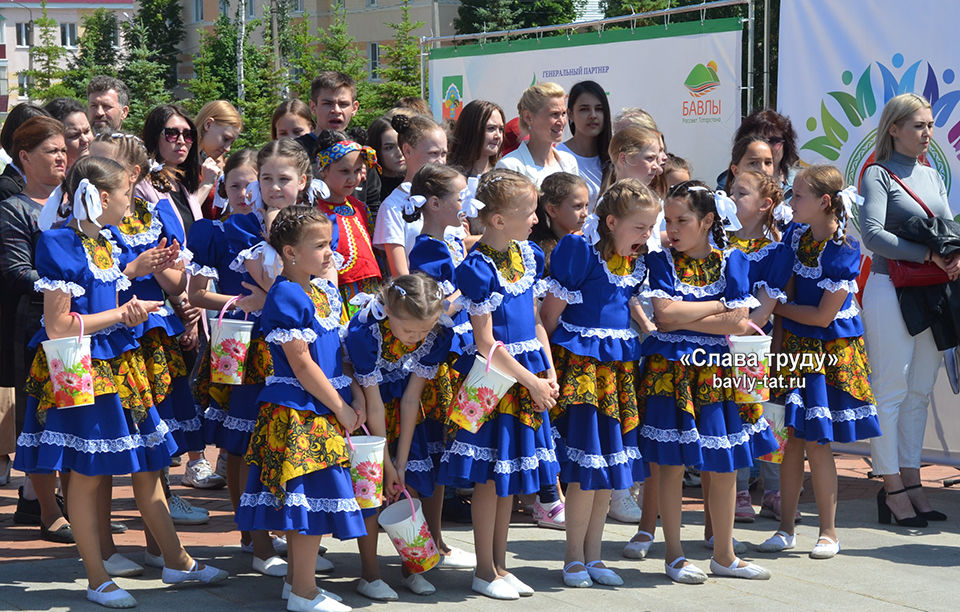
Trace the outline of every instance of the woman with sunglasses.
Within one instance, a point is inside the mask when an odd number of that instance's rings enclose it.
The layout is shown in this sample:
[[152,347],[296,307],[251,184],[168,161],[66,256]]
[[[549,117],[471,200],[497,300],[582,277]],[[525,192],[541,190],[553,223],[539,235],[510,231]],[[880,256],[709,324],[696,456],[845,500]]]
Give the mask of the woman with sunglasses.
[[[745,118],[739,127],[734,137],[733,143],[747,136],[759,136],[766,140],[770,147],[773,154],[774,170],[774,177],[779,181],[784,194],[784,201],[789,200],[792,194],[793,179],[797,171],[796,163],[800,160],[797,145],[797,136],[790,119],[770,109],[757,111]],[[723,189],[727,188],[726,182],[727,174],[725,171],[718,179],[718,188]]]

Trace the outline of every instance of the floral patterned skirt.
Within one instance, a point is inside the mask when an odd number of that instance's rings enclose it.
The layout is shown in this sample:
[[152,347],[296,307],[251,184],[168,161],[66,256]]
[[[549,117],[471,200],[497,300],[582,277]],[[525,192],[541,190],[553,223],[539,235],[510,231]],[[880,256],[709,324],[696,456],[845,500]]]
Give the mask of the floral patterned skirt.
[[247,384],[236,386],[229,386],[229,404],[226,410],[222,408],[214,393],[210,393],[209,404],[203,414],[204,438],[206,442],[237,456],[244,456],[249,448],[251,438],[260,410],[259,395],[263,388],[264,384]]
[[791,427],[794,436],[807,440],[815,440],[822,444],[833,442],[851,442],[881,435],[874,396],[869,381],[870,369],[862,337],[844,338],[829,341],[800,337],[785,329],[782,352],[797,354],[811,353],[815,356],[822,355],[836,357],[836,364],[825,363],[821,369],[803,369],[799,372],[780,371],[783,376],[803,376],[803,386],[789,390],[786,396],[785,425]]
[[777,442],[766,420],[762,418],[762,405],[740,406],[733,401],[734,391],[713,382],[730,376],[728,369],[715,366],[691,366],[655,354],[646,357],[639,387],[638,401],[644,423],[639,433],[640,449],[646,461],[662,465],[687,465],[714,472],[730,472],[753,465],[753,459],[777,449]]

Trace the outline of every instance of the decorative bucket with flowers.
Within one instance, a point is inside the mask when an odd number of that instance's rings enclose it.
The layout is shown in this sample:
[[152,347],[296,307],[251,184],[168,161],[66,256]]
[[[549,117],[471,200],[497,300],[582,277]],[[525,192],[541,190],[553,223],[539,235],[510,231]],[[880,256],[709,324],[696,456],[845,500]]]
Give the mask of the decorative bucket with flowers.
[[789,437],[789,428],[785,424],[785,407],[782,405],[768,402],[764,402],[763,407],[763,418],[766,419],[778,443],[778,448],[766,455],[759,457],[760,460],[776,463],[782,463],[785,446]]
[[347,434],[347,439],[349,447],[350,469],[355,496],[360,508],[376,508],[381,506],[383,502],[383,472],[384,450],[386,441],[384,437],[368,435],[351,437]]
[[464,380],[456,397],[449,410],[448,418],[461,428],[472,433],[477,433],[481,427],[495,410],[503,396],[518,381],[491,366],[492,355],[499,346],[504,346],[502,342],[495,342],[485,359],[480,355],[476,355],[474,363]]
[[245,320],[224,319],[225,313],[240,296],[236,296],[226,303],[222,309],[216,322],[211,319],[210,330],[210,362],[211,382],[220,384],[239,385],[243,384],[246,357],[249,349],[252,335],[253,323]]
[[747,323],[758,331],[759,335],[743,336],[732,335],[727,337],[731,352],[734,356],[741,354],[746,356],[744,365],[739,365],[732,368],[735,384],[735,402],[741,404],[765,402],[769,400],[770,390],[767,383],[769,371],[769,354],[773,337],[764,334],[763,329],[751,322]]
[[71,408],[95,404],[95,399],[91,350],[91,337],[84,334],[84,325],[81,315],[71,312],[71,316],[77,319],[80,325],[79,336],[42,341],[42,345],[48,365],[55,400],[58,408]]
[[406,502],[402,500],[392,504],[380,513],[378,522],[386,532],[401,558],[404,568],[413,574],[426,572],[438,564],[440,559],[439,551],[435,544],[422,512],[420,501],[412,499],[405,489]]

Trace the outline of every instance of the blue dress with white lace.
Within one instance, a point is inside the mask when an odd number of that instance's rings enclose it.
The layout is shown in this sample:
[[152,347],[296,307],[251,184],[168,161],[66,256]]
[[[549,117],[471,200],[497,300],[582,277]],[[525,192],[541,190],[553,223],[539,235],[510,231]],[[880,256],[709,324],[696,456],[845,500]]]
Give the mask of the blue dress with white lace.
[[[735,403],[733,389],[724,386],[724,381],[732,380],[732,368],[707,364],[709,355],[723,356],[729,352],[726,338],[722,335],[683,330],[667,332],[655,331],[642,343],[645,360],[639,400],[644,406],[644,424],[639,434],[642,454],[646,460],[661,465],[691,465],[707,471],[728,472],[751,465],[754,458],[769,453],[778,446],[763,414],[741,414],[742,406]],[[695,259],[670,248],[649,253],[646,257],[650,288],[643,293],[648,297],[680,301],[721,301],[728,309],[759,306],[759,302],[750,293],[748,261],[744,253],[736,249],[721,251],[715,248],[703,259]]]
[[[494,482],[498,496],[539,492],[542,485],[553,483],[559,471],[548,413],[533,414],[529,392],[516,383],[505,395],[490,418],[475,434],[461,428],[449,443],[442,457],[439,479],[442,484],[455,486],[464,481],[479,483]],[[456,271],[456,284],[462,295],[462,302],[471,316],[491,315],[494,340],[503,342],[507,351],[523,366],[535,375],[547,371],[550,364],[541,342],[536,337],[535,297],[544,290],[539,279],[543,272],[544,258],[542,250],[535,243],[513,241],[504,254],[479,242]]]

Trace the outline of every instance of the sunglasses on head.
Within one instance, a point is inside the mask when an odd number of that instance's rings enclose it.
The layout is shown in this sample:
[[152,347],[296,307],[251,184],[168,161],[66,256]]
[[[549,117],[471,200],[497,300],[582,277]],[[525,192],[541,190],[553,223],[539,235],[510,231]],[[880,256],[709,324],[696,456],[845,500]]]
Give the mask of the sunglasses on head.
[[163,128],[163,136],[168,143],[176,143],[181,136],[186,144],[191,144],[194,142],[196,135],[195,131],[191,129],[184,130],[180,130],[176,128]]

